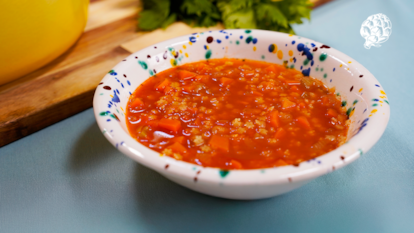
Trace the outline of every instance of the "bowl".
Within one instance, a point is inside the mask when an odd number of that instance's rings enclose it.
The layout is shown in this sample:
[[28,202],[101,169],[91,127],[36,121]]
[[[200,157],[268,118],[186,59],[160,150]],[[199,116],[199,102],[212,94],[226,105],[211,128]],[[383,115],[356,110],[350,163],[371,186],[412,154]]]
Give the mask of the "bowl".
[[[214,196],[232,199],[254,199],[267,198],[288,192],[318,177],[348,165],[364,154],[379,140],[389,122],[390,110],[388,100],[383,88],[370,72],[355,60],[325,44],[298,36],[263,30],[247,30],[237,29],[205,32],[179,37],[155,44],[130,55],[108,72],[96,89],[93,103],[96,120],[104,136],[121,152],[139,163],[152,169],[173,181],[195,191]],[[341,96],[351,122],[346,143],[330,152],[311,160],[303,162],[296,166],[292,165],[272,168],[245,170],[221,170],[217,168],[204,167],[163,156],[139,143],[129,135],[125,117],[125,108],[129,97],[139,85],[152,75],[175,66],[190,62],[223,57],[236,58],[245,58],[286,65],[320,80],[328,87],[336,87],[337,95]]]

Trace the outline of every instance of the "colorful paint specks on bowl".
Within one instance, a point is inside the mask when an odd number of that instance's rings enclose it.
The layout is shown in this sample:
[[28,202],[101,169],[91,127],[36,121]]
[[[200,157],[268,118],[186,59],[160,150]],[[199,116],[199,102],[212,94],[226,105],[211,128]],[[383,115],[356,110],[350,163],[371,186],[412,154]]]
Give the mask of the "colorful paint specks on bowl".
[[[385,130],[390,114],[389,101],[383,88],[371,73],[355,60],[325,44],[298,36],[275,32],[259,30],[243,30],[239,29],[204,32],[176,38],[150,46],[131,55],[110,70],[97,87],[94,99],[94,113],[99,126],[106,138],[123,153],[138,162],[160,173],[169,179],[193,190],[215,196],[234,199],[256,199],[269,197],[281,194],[297,188],[315,178],[340,168],[352,162],[368,151],[379,139]],[[318,78],[327,86],[336,88],[337,95],[341,97],[343,106],[347,108],[347,114],[352,122],[347,143],[333,151],[312,160],[303,162],[297,166],[286,166],[273,168],[252,170],[236,170],[232,171],[201,167],[158,154],[130,137],[126,126],[125,109],[129,96],[146,79],[164,70],[190,62],[223,57],[260,60],[284,65],[289,68],[300,70],[304,75]]]

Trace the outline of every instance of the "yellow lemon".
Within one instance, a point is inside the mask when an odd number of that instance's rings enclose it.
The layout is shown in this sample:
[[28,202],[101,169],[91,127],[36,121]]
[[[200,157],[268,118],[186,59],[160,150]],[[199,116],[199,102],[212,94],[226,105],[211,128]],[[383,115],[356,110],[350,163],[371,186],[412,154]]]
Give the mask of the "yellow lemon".
[[0,3],[1,14],[0,15],[0,85],[6,83],[31,72],[43,66],[59,56],[72,46],[81,34],[86,24],[87,18],[87,11],[89,0],[2,0]]

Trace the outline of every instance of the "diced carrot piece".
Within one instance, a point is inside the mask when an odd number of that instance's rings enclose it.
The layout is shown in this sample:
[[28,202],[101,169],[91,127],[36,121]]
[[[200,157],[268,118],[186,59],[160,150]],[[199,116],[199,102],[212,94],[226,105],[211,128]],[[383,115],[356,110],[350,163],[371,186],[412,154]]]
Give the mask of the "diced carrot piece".
[[332,118],[332,117],[336,118],[338,115],[338,113],[336,112],[337,111],[331,108],[329,108],[326,114],[327,116]]
[[181,80],[185,80],[190,79],[196,76],[197,76],[197,74],[186,70],[180,70],[178,73],[178,75]]
[[170,83],[171,82],[167,79],[164,79],[160,84],[156,86],[156,90],[161,91],[163,91]]
[[322,99],[321,97],[323,105],[325,105],[329,104],[329,100],[327,96],[323,96]]
[[294,85],[300,85],[300,82],[295,80],[285,80],[286,83],[291,86]]
[[306,105],[302,102],[299,104],[300,108],[306,108]]
[[195,79],[199,81],[202,80],[209,80],[207,79],[211,76],[205,75],[198,75],[194,78],[197,78]]
[[270,113],[268,117],[268,120],[270,124],[274,127],[279,127],[280,123],[279,125],[279,113],[278,111],[274,111]]
[[300,126],[301,126],[306,129],[310,130],[311,128],[310,124],[306,117],[305,116],[301,116],[296,119],[296,120]]
[[222,150],[228,152],[229,152],[229,139],[226,137],[221,136],[217,135],[213,135],[210,140],[209,142],[210,146],[214,149]]
[[185,85],[187,86],[182,86],[182,89],[187,92],[191,92],[194,88],[194,86],[192,85]]
[[234,80],[229,78],[224,78],[224,77],[220,79],[221,84],[225,85],[229,85],[234,82]]
[[287,133],[285,129],[284,128],[280,128],[276,131],[275,136],[275,138],[279,139],[283,138],[286,134]]
[[139,107],[144,105],[144,102],[139,98],[135,98],[134,100],[130,105],[131,108]]
[[185,137],[183,136],[178,136],[180,137],[175,137],[170,140],[172,142],[177,142],[181,144],[184,144],[185,140]]
[[252,94],[256,96],[260,96],[260,97],[264,96],[264,94],[260,92],[256,91],[251,91]]
[[234,169],[242,169],[243,166],[242,165],[239,161],[232,159],[230,162],[230,167]]
[[275,66],[271,65],[267,67],[264,69],[266,72],[271,72],[276,73],[276,69]]
[[172,119],[168,119],[164,118],[159,121],[159,127],[169,130],[173,131],[174,133],[178,133],[178,132],[181,128],[181,122],[178,120]]
[[278,166],[283,166],[290,165],[288,163],[281,159],[277,160],[279,161],[276,161],[275,165]]
[[159,123],[159,121],[157,120],[153,120],[146,123],[153,128],[154,128],[158,127]]
[[187,150],[183,145],[178,142],[175,142],[175,143],[167,147],[167,148],[172,150],[173,151],[177,153],[186,153],[187,151]]
[[289,89],[292,91],[296,91],[294,92],[299,91],[298,87],[297,86],[293,86]]
[[283,99],[282,103],[282,107],[285,109],[291,108],[296,106],[297,105],[293,102],[287,99]]

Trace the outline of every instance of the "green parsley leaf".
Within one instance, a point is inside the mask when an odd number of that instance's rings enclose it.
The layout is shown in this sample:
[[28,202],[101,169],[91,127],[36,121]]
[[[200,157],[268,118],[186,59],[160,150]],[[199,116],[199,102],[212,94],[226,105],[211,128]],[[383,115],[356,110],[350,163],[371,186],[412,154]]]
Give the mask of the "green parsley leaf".
[[241,9],[229,15],[227,18],[223,19],[223,22],[226,28],[257,28],[256,23],[255,17],[253,9]]
[[144,10],[140,15],[139,22],[140,29],[145,30],[152,30],[160,27],[164,28],[177,20],[183,21],[193,26],[209,27],[214,25],[221,21],[228,28],[247,28],[254,29],[254,28],[278,31],[289,33],[295,33],[290,25],[296,23],[301,24],[303,18],[310,20],[310,15],[312,4],[307,0],[176,0],[173,2],[170,0],[143,0]]
[[194,26],[200,26],[205,27],[214,26],[219,20],[220,22],[221,17],[220,13],[215,5],[212,1],[208,0],[184,0],[180,8],[181,16],[185,21]]
[[176,21],[177,15],[178,14],[175,13],[171,14],[163,23],[162,21],[161,27],[164,29]]
[[[226,28],[255,28],[279,31],[289,33],[294,33],[290,23],[302,23],[302,18],[306,18],[310,19],[311,4],[306,0],[282,0],[278,1],[260,0],[219,0],[217,5],[222,14],[222,19]],[[252,16],[252,10],[254,13]]]
[[277,24],[285,28],[288,28],[288,21],[284,14],[280,11],[277,5],[273,4],[263,3],[265,4],[260,4],[256,6],[255,11],[256,9],[256,17],[257,21],[262,22],[260,23],[264,25],[261,27],[266,27],[266,25],[273,24]]
[[153,30],[166,25],[163,23],[169,19],[170,9],[170,0],[147,0],[143,2],[144,11],[141,12],[140,15],[138,23],[138,27],[143,30]]

